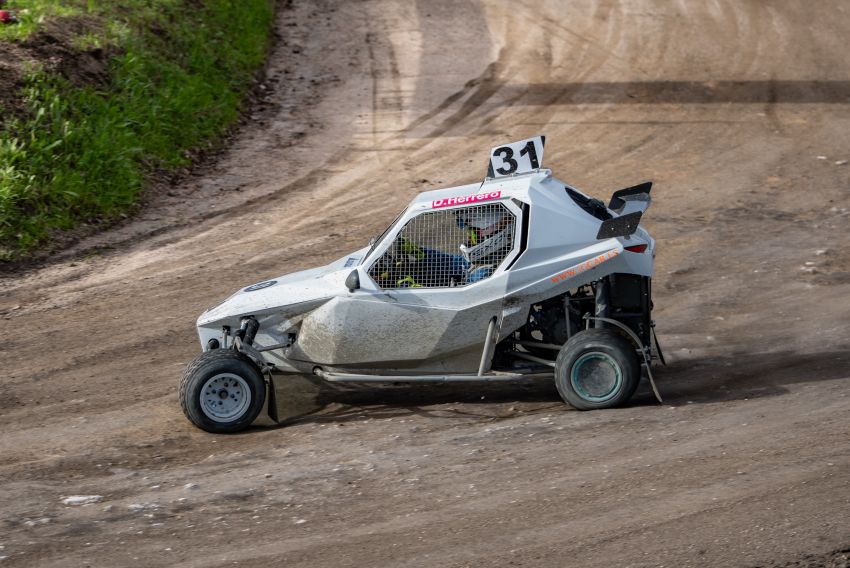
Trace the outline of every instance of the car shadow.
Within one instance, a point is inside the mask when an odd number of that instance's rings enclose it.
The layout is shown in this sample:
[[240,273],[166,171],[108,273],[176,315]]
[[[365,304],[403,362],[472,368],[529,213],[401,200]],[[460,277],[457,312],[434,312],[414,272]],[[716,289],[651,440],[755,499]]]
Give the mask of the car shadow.
[[[678,360],[665,367],[654,369],[656,379],[667,403],[712,403],[783,395],[789,392],[788,385],[836,380],[850,377],[850,349],[814,353],[802,353],[785,351],[758,353],[731,353],[725,356]],[[644,400],[642,395],[636,402]]]
[[[331,384],[311,377],[300,377],[295,381],[288,377],[276,382],[276,399],[280,426],[305,423],[340,423],[370,419],[376,420],[412,416],[444,417],[448,415],[491,421],[514,417],[516,407],[529,414],[550,412],[565,408],[551,379],[537,379],[513,383],[465,383],[413,384],[355,386]],[[742,354],[674,360],[668,366],[653,366],[654,378],[667,405],[719,403],[789,394],[789,385],[850,378],[850,349],[810,354],[783,352]],[[643,381],[628,406],[635,407],[658,405],[647,382]]]
[[275,382],[279,425],[284,426],[304,422],[327,423],[395,418],[417,415],[428,416],[443,416],[450,415],[474,417],[487,420],[502,418],[498,409],[508,403],[521,404],[525,407],[532,406],[540,411],[544,408],[561,408],[563,404],[551,379],[536,379],[513,383],[465,383],[409,384],[397,383],[377,385],[339,385],[308,377],[286,377]]

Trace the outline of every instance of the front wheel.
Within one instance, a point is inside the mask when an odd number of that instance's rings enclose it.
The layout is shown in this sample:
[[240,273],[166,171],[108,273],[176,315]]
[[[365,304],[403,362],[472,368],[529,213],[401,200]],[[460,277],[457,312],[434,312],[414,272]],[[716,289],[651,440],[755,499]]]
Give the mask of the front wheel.
[[579,410],[586,410],[608,408],[621,405],[628,401],[634,393],[640,380],[640,366],[634,346],[623,336],[610,329],[588,329],[575,334],[561,349],[556,360],[555,372],[556,386],[562,398],[569,404]]
[[193,424],[206,431],[216,433],[227,433],[239,431],[249,426],[257,417],[265,404],[265,383],[260,372],[252,361],[243,355],[231,349],[216,349],[203,353],[188,365],[181,381],[179,391],[180,403],[185,414]]

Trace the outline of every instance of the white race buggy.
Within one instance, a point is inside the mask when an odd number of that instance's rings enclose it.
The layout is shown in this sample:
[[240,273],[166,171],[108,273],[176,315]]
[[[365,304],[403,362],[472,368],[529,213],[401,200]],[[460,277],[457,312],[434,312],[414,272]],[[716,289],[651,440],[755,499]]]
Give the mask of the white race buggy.
[[635,392],[644,370],[659,401],[650,368],[653,359],[662,357],[653,331],[651,287],[656,243],[638,223],[650,203],[650,182],[614,192],[608,207],[553,177],[551,171],[542,168],[543,136],[491,149],[489,172],[486,181],[419,194],[393,224],[368,246],[325,266],[250,285],[201,315],[197,323],[203,353],[189,365],[180,384],[180,401],[186,415],[196,426],[211,432],[233,432],[249,426],[263,409],[269,392],[268,413],[276,420],[273,382],[294,374],[310,374],[331,382],[451,382],[510,381],[552,376],[563,399],[577,409],[600,409],[624,404]]

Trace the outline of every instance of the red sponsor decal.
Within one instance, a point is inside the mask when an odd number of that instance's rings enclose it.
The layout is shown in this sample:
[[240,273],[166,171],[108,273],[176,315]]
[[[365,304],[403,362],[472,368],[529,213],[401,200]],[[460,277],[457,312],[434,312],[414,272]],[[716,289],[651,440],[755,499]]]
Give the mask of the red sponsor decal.
[[454,197],[439,199],[432,201],[432,208],[440,208],[473,203],[498,199],[501,197],[501,191],[487,193],[474,195]]
[[600,255],[587,260],[551,277],[551,281],[554,283],[558,283],[574,277],[607,261],[619,255],[619,251],[615,248]]

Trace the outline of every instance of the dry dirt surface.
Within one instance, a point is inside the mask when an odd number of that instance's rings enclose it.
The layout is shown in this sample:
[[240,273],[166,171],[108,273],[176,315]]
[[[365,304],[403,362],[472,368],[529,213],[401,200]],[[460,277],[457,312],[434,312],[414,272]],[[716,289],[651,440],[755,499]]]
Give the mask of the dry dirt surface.
[[[742,566],[848,566],[850,539],[850,153],[850,5],[844,1],[502,1],[320,2],[282,4],[262,99],[224,157],[153,203],[131,222],[80,243],[44,267],[1,277],[2,367],[0,406],[0,566]],[[656,182],[646,223],[658,241],[654,315],[670,364],[656,373],[666,404],[658,406],[644,387],[627,409],[573,412],[546,381],[529,386],[399,388],[336,392],[301,381],[280,387],[286,424],[220,437],[193,428],[179,411],[176,389],[181,370],[199,351],[193,327],[198,314],[242,285],[329,261],[359,247],[384,228],[416,192],[483,178],[488,147],[540,133],[547,135],[546,163],[559,177],[603,200],[618,188],[648,179]],[[63,500],[94,495],[87,505]]]

